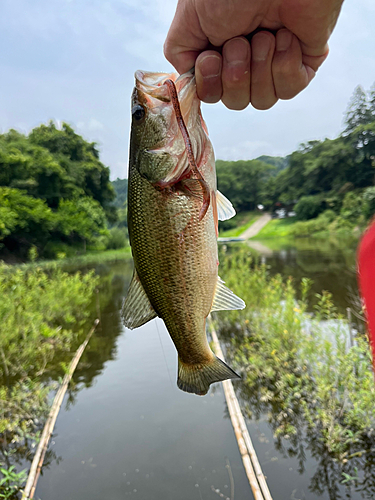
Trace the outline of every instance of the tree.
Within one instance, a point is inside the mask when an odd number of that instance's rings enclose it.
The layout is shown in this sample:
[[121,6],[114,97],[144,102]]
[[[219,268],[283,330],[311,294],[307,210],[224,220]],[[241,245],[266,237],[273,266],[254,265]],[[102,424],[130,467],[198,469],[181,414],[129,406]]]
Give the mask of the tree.
[[54,214],[44,201],[29,196],[24,192],[14,188],[0,187],[0,245],[3,244],[11,251],[26,254],[31,245],[43,246],[49,238],[55,225]]
[[62,200],[56,213],[56,230],[66,236],[74,240],[77,237],[84,242],[84,247],[86,247],[86,242],[89,242],[99,235],[107,233],[105,212],[98,202],[89,197],[85,197],[72,200]]
[[257,204],[261,203],[264,193],[263,191],[266,181],[270,176],[275,167],[257,160],[228,162],[219,160],[216,163],[216,167],[218,179],[218,188],[233,204],[238,211],[253,210],[256,208]]
[[369,108],[372,122],[373,121],[375,121],[375,82],[374,82],[369,92],[368,100],[369,104]]
[[355,90],[349,102],[345,117],[345,123],[346,127],[344,131],[344,135],[348,134],[355,130],[356,127],[370,123],[372,121],[370,109],[368,99],[366,93],[361,85],[358,85]]

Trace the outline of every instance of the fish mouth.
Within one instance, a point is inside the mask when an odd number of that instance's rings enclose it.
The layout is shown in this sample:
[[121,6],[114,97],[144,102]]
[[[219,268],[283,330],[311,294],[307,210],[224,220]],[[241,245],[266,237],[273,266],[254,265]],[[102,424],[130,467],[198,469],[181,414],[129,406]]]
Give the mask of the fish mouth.
[[189,111],[192,107],[194,98],[199,101],[196,95],[196,88],[194,72],[193,70],[183,74],[172,73],[152,72],[137,70],[135,73],[135,94],[138,102],[146,106],[150,110],[156,107],[160,107],[162,103],[170,103],[171,101],[168,87],[165,84],[166,80],[171,80],[175,83],[182,114],[185,121],[188,116]]
[[132,105],[141,104],[151,116],[158,117],[157,121],[164,130],[163,139],[148,147],[147,152],[153,154],[168,154],[173,160],[174,166],[158,185],[163,188],[174,184],[191,172],[189,164],[185,141],[179,127],[176,112],[172,102],[170,85],[165,84],[167,80],[173,81],[177,94],[181,114],[192,143],[192,149],[196,163],[200,164],[204,156],[207,134],[207,130],[200,112],[200,101],[197,95],[195,76],[193,70],[181,75],[174,73],[164,73],[150,72],[138,70],[135,74],[135,86],[132,98]]

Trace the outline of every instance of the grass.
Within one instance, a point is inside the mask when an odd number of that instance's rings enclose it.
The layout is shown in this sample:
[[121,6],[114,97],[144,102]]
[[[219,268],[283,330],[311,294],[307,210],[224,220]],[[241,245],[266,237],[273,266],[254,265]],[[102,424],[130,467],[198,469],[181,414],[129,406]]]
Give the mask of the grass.
[[131,259],[131,250],[130,245],[121,249],[115,250],[107,250],[95,252],[91,252],[83,255],[59,259],[37,261],[11,266],[15,268],[30,269],[36,267],[44,269],[48,269],[58,267],[70,267],[90,265],[96,263],[113,262]]
[[242,212],[237,214],[233,221],[236,225],[236,227],[230,229],[224,230],[220,230],[219,237],[229,238],[232,237],[238,237],[246,230],[260,217],[258,213],[254,212]]
[[[303,464],[304,446],[319,461],[325,472],[334,468],[337,472],[336,482],[340,482],[345,475],[353,476],[357,467],[360,472],[359,488],[375,490],[374,469],[363,460],[358,460],[358,455],[370,456],[375,443],[374,427],[375,421],[375,391],[369,346],[365,337],[358,335],[350,347],[348,322],[338,314],[328,291],[316,295],[318,302],[314,308],[314,314],[307,313],[308,298],[312,282],[304,277],[297,286],[301,288],[301,299],[297,300],[297,291],[291,279],[285,280],[279,275],[271,276],[266,266],[255,265],[246,246],[240,245],[220,255],[221,275],[227,286],[245,301],[247,306],[244,310],[215,313],[215,321],[218,333],[226,343],[226,352],[234,368],[242,374],[241,399],[247,414],[260,418],[266,415],[273,432],[278,449],[285,449],[288,456],[300,456]],[[330,476],[330,484],[334,482],[334,478]]]
[[291,236],[291,229],[296,222],[296,219],[291,217],[292,218],[278,219],[273,219],[254,237],[258,240],[262,239],[275,238],[283,238]]

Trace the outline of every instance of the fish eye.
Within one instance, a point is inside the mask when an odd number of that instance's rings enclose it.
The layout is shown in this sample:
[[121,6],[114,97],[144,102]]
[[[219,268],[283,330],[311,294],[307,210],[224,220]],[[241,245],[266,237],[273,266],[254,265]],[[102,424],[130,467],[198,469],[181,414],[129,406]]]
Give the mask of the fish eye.
[[142,105],[138,104],[136,104],[132,109],[132,116],[135,121],[139,123],[144,119],[146,113],[145,109]]

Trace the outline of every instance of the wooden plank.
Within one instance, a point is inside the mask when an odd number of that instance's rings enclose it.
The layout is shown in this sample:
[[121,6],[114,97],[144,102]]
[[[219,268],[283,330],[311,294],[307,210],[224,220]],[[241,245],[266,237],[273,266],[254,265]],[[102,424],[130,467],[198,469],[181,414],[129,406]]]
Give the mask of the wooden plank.
[[[273,500],[254,448],[241,410],[231,380],[226,380],[222,382],[230,416],[245,469],[251,487],[254,495],[255,500]],[[209,316],[208,320],[216,354],[220,358],[225,361],[223,353],[216,333],[214,329],[212,320]]]
[[38,480],[50,439],[52,435],[56,420],[63,401],[63,399],[70,381],[81,357],[94,331],[99,323],[99,319],[96,319],[93,326],[86,337],[85,341],[81,345],[76,352],[69,366],[68,371],[64,377],[63,381],[56,394],[44,427],[38,447],[32,463],[24,491],[23,490],[22,500],[28,500],[33,498]]

